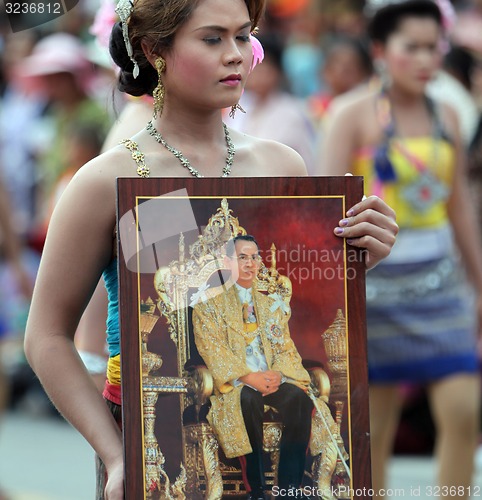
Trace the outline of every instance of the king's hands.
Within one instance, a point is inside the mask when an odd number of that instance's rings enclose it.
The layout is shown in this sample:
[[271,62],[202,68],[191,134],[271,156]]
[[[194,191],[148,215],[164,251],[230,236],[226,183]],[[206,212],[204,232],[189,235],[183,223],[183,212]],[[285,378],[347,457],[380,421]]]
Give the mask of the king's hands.
[[238,379],[246,385],[248,385],[257,390],[264,396],[271,394],[277,391],[281,383],[282,376],[281,372],[270,370],[262,372],[252,372]]

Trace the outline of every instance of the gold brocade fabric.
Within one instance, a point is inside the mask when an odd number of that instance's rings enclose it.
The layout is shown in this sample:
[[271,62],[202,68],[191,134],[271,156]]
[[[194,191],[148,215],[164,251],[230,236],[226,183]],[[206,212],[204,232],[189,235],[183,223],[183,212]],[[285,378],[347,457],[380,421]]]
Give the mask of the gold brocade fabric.
[[[207,300],[196,305],[193,312],[193,325],[196,345],[214,379],[214,394],[211,398],[211,407],[208,418],[227,457],[231,458],[241,456],[252,452],[242,415],[240,397],[242,385],[235,387],[232,382],[251,372],[246,363],[246,343],[242,309],[235,287],[219,288],[209,292]],[[283,312],[280,308],[270,311],[275,300],[253,289],[253,301],[262,345],[269,369],[279,371],[301,388],[306,389],[310,382],[309,373],[303,368],[301,358],[290,336],[288,324],[290,315]],[[316,431],[317,436],[312,437],[312,453],[317,454],[321,452],[323,437]],[[313,426],[314,431],[320,426]],[[321,400],[320,404],[326,406]],[[334,425],[333,419],[329,416]]]
[[[245,339],[246,345],[248,345],[252,343],[254,339],[258,336],[258,323],[250,323],[244,322],[243,331],[243,335]],[[244,316],[244,309],[243,310],[243,318]],[[244,303],[243,306],[244,307]]]
[[[322,411],[323,417],[319,415],[317,411],[314,411],[312,419],[312,427],[310,443],[310,452],[313,457],[323,452],[326,452],[327,446],[333,446],[333,443],[331,439],[330,434],[335,438],[338,436],[338,427],[332,416],[331,412],[327,405],[321,398],[317,398],[318,408]],[[342,451],[344,459],[348,459],[348,455],[343,447]],[[329,433],[327,427],[329,427],[330,432]]]

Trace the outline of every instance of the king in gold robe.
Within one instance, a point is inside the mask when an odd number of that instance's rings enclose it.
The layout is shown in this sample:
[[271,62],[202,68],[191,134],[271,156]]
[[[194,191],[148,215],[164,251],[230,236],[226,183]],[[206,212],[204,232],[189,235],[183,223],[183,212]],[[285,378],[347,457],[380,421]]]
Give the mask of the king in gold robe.
[[[251,372],[246,362],[246,347],[249,341],[243,320],[242,307],[235,286],[225,286],[214,290],[208,294],[207,300],[195,304],[193,312],[193,323],[195,343],[214,380],[214,393],[211,397],[211,408],[207,417],[215,432],[226,456],[231,458],[249,454],[252,450],[242,415],[240,394],[244,384],[236,384],[235,381]],[[269,370],[278,371],[287,379],[287,383],[292,383],[306,391],[310,383],[310,376],[302,364],[302,360],[290,335],[288,324],[290,316],[289,308],[283,308],[277,300],[258,291],[253,287],[252,295],[258,327],[256,332],[260,337],[262,347]],[[332,436],[336,436],[338,431],[329,409],[322,399],[318,398],[318,405],[323,414],[323,419],[318,412],[313,412],[310,446],[311,453],[315,456],[332,447]],[[327,425],[332,435],[330,438]]]

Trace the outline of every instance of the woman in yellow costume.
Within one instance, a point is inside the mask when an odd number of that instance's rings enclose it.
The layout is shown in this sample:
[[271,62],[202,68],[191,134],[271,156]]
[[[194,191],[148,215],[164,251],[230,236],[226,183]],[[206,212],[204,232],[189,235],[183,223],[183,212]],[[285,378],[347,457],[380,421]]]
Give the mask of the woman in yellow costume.
[[[320,166],[323,174],[338,175],[347,171],[364,176],[366,193],[378,195],[396,210],[400,233],[391,256],[367,275],[367,305],[373,485],[376,492],[382,493],[386,466],[393,444],[401,407],[398,385],[402,382],[426,383],[437,430],[438,478],[441,496],[448,496],[456,490],[458,496],[469,497],[478,432],[480,397],[476,344],[477,316],[481,317],[482,267],[479,235],[466,186],[464,158],[455,111],[428,98],[425,86],[435,73],[441,59],[441,45],[445,16],[437,3],[430,0],[394,1],[378,1],[371,14],[369,30],[376,62],[384,68],[381,89],[369,91],[339,109],[333,118],[325,137]],[[459,254],[479,299],[476,306],[457,261]]]

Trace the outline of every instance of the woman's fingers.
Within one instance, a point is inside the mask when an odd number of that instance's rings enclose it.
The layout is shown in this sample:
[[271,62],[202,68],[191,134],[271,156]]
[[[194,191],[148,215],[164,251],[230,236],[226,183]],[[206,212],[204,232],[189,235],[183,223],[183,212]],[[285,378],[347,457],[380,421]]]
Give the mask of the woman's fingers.
[[375,266],[380,260],[388,256],[396,240],[399,228],[395,221],[395,212],[384,201],[377,197],[372,196],[365,199],[347,211],[347,217],[341,220],[338,227],[334,231],[336,235],[345,238],[349,244],[356,247],[367,249],[366,264],[368,269]]
[[393,209],[389,206],[380,198],[376,196],[370,196],[365,198],[360,202],[355,205],[347,211],[347,216],[354,216],[358,214],[367,210],[373,210],[381,214],[394,221],[396,220],[396,215]]

